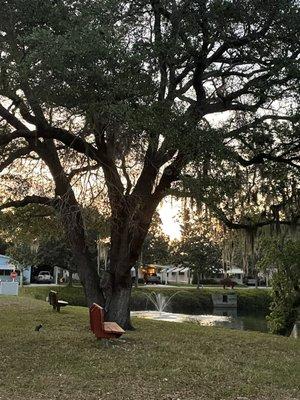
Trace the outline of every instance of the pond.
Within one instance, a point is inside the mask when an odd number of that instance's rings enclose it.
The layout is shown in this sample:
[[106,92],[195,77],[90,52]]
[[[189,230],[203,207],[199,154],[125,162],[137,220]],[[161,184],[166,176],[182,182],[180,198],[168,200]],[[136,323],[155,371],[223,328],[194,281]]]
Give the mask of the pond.
[[[181,312],[177,313],[167,312],[171,304],[172,298],[178,294],[177,292],[169,296],[157,292],[154,292],[146,294],[147,299],[146,310],[140,311],[132,311],[130,315],[137,317],[172,322],[191,322],[206,326],[224,327],[230,329],[264,332],[268,332],[268,328],[266,314],[263,313],[256,310],[255,312],[243,311],[238,310],[236,299],[230,299],[233,301],[229,302],[227,297],[224,306],[224,295],[221,295],[223,302],[219,299],[213,299],[214,308],[212,312],[204,312],[201,314],[192,313],[188,314]],[[294,327],[291,333],[291,337],[299,338],[300,326],[300,321],[298,320],[294,325]],[[156,311],[148,310],[148,303],[151,308],[155,307]]]
[[[227,327],[232,329],[245,330],[264,332],[268,332],[267,322],[265,314],[240,312],[236,310],[233,311],[229,310],[223,310],[223,315],[228,315],[229,321],[224,322],[221,326]],[[214,310],[213,314],[215,315],[220,313],[220,310]]]
[[231,329],[245,330],[265,332],[268,332],[267,325],[266,316],[255,313],[240,313],[235,309],[225,309],[219,308],[214,310],[211,314],[191,315],[177,313],[172,313],[161,311],[136,311],[132,312],[132,316],[150,319],[173,322],[194,322],[204,326],[208,326],[225,327]]

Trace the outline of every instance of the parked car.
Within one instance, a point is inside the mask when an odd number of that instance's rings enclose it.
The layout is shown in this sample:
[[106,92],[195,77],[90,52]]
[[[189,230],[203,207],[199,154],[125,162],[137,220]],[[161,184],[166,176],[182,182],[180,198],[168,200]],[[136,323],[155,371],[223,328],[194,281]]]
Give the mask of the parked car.
[[36,280],[37,283],[52,283],[53,281],[53,277],[49,271],[40,271],[40,272],[37,277]]
[[243,283],[247,285],[248,286],[255,286],[257,283],[257,286],[266,286],[266,279],[263,277],[258,276],[257,278],[251,277],[252,276],[247,276],[243,279]]
[[253,278],[249,277],[251,278],[246,278],[246,285],[250,286],[254,286],[256,285],[256,281],[259,282],[255,279],[257,278]]
[[150,284],[161,284],[161,280],[160,276],[154,275],[150,276],[147,277],[147,282],[145,283]]

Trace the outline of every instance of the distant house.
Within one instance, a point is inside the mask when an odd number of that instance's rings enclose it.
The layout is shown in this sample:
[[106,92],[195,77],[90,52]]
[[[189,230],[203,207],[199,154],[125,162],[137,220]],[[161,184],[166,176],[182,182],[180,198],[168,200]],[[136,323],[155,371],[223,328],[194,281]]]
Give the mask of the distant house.
[[236,283],[242,285],[243,283],[244,274],[244,270],[240,268],[237,268],[233,267],[226,270],[222,270],[222,272],[214,277],[211,279],[213,279],[217,282],[219,282],[223,280],[226,276]]
[[176,267],[170,267],[165,269],[161,272],[162,276],[167,283],[170,284],[187,284],[191,283],[192,279],[192,271],[187,267],[180,266]]
[[[9,282],[12,281],[10,275],[12,271],[17,271],[17,276],[16,281],[20,282],[20,276],[22,276],[23,285],[24,284],[36,283],[38,274],[42,271],[46,271],[50,273],[53,278],[53,283],[57,284],[60,283],[64,283],[69,281],[70,272],[66,269],[55,266],[44,266],[46,265],[38,266],[32,266],[25,267],[21,270],[13,264],[9,256],[4,255],[0,255],[0,281],[5,282],[5,281]],[[79,277],[77,273],[72,273],[73,281],[79,281]]]
[[11,262],[11,260],[8,256],[2,255],[0,255],[0,280],[3,281],[10,281],[12,280],[10,276],[11,272],[15,269],[18,275],[18,276],[16,280],[19,280],[20,271],[18,271]]
[[226,272],[229,277],[238,284],[243,284],[243,281],[244,273],[243,269],[239,268],[230,268],[232,269],[228,269]]
[[[10,276],[10,275],[12,271],[16,271],[17,272],[17,276],[16,281],[20,282],[20,278],[21,272],[12,262],[11,258],[8,256],[4,255],[0,255],[0,281],[6,281],[10,282],[12,280]],[[28,268],[23,268],[22,273],[23,279],[23,283],[30,283],[31,279],[31,267],[26,267]]]
[[140,267],[138,271],[139,275],[138,274],[139,279],[144,279],[145,275],[150,276],[156,275],[160,277],[162,283],[167,284],[189,284],[192,280],[192,271],[187,267],[180,266],[176,267],[172,265],[167,266],[152,264],[150,265]]

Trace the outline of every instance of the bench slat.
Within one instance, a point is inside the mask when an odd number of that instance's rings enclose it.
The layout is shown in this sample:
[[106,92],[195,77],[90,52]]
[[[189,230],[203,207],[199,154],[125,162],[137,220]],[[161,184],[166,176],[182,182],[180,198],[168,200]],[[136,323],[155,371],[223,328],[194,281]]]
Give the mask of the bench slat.
[[125,332],[117,323],[113,322],[104,322],[104,328],[105,332],[112,332],[121,333],[125,333]]

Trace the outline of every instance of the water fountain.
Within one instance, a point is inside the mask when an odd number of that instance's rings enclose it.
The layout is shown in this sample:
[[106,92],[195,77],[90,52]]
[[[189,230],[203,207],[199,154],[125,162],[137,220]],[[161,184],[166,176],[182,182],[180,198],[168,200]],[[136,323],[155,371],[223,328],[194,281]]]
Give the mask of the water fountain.
[[224,323],[227,323],[231,321],[231,317],[227,315],[190,315],[177,313],[167,312],[166,310],[171,301],[173,297],[182,292],[177,292],[168,297],[163,294],[158,292],[152,292],[150,293],[144,293],[147,298],[155,307],[155,311],[146,310],[144,311],[132,311],[132,316],[149,319],[162,321],[179,322],[193,322],[197,321],[199,324],[208,326],[217,325]]
[[300,321],[296,321],[296,323],[295,323],[291,333],[290,336],[291,337],[297,339],[299,338],[300,328]]
[[164,296],[162,293],[152,292],[150,294],[146,293],[145,294],[148,300],[153,304],[160,315],[165,311],[167,307],[170,303],[172,298],[179,293],[177,292],[172,295],[168,297]]

